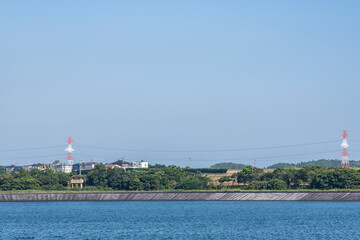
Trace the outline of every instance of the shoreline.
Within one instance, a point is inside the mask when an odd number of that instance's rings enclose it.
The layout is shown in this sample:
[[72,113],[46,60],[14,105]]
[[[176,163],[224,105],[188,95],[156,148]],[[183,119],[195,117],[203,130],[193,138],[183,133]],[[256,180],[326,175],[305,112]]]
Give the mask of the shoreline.
[[0,202],[38,202],[61,201],[360,201],[360,192],[351,191],[347,192],[292,192],[269,191],[265,192],[104,192],[82,193],[83,192],[72,193],[0,193]]

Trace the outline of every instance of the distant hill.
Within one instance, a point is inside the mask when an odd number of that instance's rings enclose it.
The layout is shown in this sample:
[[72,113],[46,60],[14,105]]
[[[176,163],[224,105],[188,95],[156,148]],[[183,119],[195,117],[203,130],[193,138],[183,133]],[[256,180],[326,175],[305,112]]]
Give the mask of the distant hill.
[[[268,169],[283,168],[293,167],[300,168],[310,166],[332,167],[340,168],[341,166],[341,160],[333,160],[322,159],[318,160],[314,160],[306,162],[301,162],[296,164],[296,165],[292,163],[278,163],[271,165],[267,167]],[[360,168],[360,161],[356,161],[352,160],[350,162],[350,167]]]
[[210,167],[210,168],[215,169],[242,169],[246,166],[245,164],[237,163],[227,162],[223,162],[225,163],[218,163],[211,166]]
[[[278,163],[268,166],[267,169],[284,168],[294,167],[298,168],[314,166],[329,167],[341,168],[341,160],[337,160],[319,159],[320,160],[315,160],[304,162],[297,163],[296,165],[293,163],[288,163],[284,162],[282,163]],[[228,162],[224,162],[222,163],[218,163],[211,166],[210,167],[210,168],[217,169],[242,169],[247,165],[245,164]],[[350,160],[350,167],[355,168],[360,168],[360,161]]]
[[[284,168],[295,167],[295,164],[287,163],[277,163],[272,165],[271,165],[266,168],[269,169]],[[300,164],[297,164],[296,167],[300,167],[298,165]]]

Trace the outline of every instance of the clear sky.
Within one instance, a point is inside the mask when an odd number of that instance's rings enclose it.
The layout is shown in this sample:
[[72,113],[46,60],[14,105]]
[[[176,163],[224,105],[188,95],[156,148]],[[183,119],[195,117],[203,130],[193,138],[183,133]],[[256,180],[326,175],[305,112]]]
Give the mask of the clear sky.
[[[360,158],[360,116],[359,105],[360,71],[360,1],[99,1],[10,1],[0,2],[0,165],[34,162],[50,162],[50,156],[61,160],[65,158],[65,139],[71,135],[75,141],[75,161],[92,159],[110,162],[123,156],[130,160],[146,159],[150,162],[186,166],[191,156],[191,167],[206,167],[216,162],[233,162],[252,163],[255,157],[257,166],[262,167],[279,161],[296,162],[322,158],[340,158],[341,131],[348,129],[351,160]],[[338,142],[278,149],[216,152],[186,152],[192,150],[240,149],[320,142],[334,140]],[[50,146],[60,146],[55,148],[21,151],[8,150]],[[114,150],[95,149],[85,146],[109,147]],[[185,152],[150,152],[155,150],[166,151],[179,150]],[[299,155],[288,157],[276,157],[284,155]],[[126,151],[132,149],[144,151]]]

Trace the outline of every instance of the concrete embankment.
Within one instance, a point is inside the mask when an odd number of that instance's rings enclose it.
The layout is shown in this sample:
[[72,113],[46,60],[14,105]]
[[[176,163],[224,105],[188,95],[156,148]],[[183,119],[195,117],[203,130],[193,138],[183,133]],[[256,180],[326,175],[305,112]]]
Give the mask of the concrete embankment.
[[54,201],[360,201],[360,192],[120,192],[116,193],[0,193],[0,202]]

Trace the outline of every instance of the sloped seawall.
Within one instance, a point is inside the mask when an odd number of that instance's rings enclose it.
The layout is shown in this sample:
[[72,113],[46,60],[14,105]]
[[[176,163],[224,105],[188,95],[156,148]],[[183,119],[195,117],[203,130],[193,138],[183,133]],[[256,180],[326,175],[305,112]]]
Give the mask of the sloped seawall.
[[0,193],[0,202],[10,202],[55,201],[360,201],[360,192],[120,192],[116,193]]

